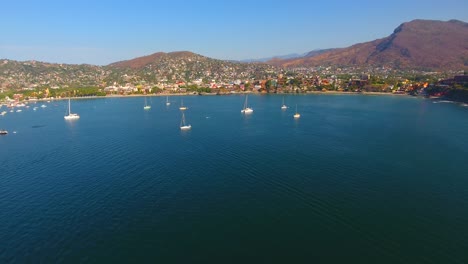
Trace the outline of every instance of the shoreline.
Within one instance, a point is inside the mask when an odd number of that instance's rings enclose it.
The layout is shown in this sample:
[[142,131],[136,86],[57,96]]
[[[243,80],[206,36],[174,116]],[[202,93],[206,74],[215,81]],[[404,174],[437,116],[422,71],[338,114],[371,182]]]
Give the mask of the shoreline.
[[[72,100],[77,99],[88,99],[111,98],[116,98],[139,97],[153,97],[176,96],[218,96],[241,95],[245,94],[254,95],[297,95],[320,94],[327,95],[325,94],[334,95],[370,95],[393,96],[411,96],[407,94],[399,94],[379,92],[362,92],[358,93],[354,92],[345,92],[329,91],[325,92],[317,91],[311,91],[313,92],[299,93],[261,93],[245,92],[241,92],[218,94],[213,93],[201,94],[195,94],[191,93],[181,94],[142,94],[120,95],[92,96],[70,97]],[[62,100],[66,100],[69,98],[47,98],[45,99],[38,99],[33,101],[29,101],[23,100],[27,102],[52,101]]]
[[[237,95],[250,94],[262,96],[263,95],[279,95],[283,96],[288,95],[358,95],[381,96],[400,96],[415,97],[407,94],[400,94],[380,92],[352,92],[330,91],[323,92],[321,91],[310,91],[303,93],[264,93],[242,92],[228,93],[218,94],[214,93],[198,94],[191,93],[179,94],[141,94],[119,95],[92,96],[70,97],[70,99],[75,100],[94,99],[117,98],[147,97],[189,96],[224,96]],[[42,102],[53,101],[58,101],[67,100],[68,97],[64,98],[46,98],[34,100],[24,100],[19,102],[28,103]],[[430,97],[428,99],[435,100],[433,99],[445,100],[442,98],[438,98]],[[8,105],[8,102],[1,102],[0,105]],[[457,100],[452,102],[458,102]]]

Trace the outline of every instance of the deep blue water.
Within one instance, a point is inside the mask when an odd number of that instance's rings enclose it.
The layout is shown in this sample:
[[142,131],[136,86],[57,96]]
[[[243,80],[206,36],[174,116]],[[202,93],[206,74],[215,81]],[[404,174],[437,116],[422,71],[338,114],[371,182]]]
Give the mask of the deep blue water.
[[[171,106],[165,107],[165,97],[147,97],[153,109],[144,112],[144,97],[72,100],[72,111],[80,114],[81,119],[71,122],[63,120],[67,101],[52,101],[47,108],[27,109],[0,117],[0,126],[11,133],[0,137],[0,262],[34,262],[52,263],[61,262],[263,263],[468,263],[468,107],[409,97],[349,95],[291,95],[284,97],[289,110],[280,111],[283,96],[249,96],[249,103],[255,112],[245,117],[240,113],[244,96],[184,96],[187,122],[192,125],[192,131],[180,131],[180,97],[170,97]],[[292,117],[296,103],[302,116],[298,121]]]

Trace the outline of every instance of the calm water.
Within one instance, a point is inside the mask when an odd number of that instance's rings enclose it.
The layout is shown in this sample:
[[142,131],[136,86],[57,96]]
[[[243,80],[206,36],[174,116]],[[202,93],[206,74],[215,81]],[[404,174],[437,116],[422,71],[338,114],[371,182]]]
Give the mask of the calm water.
[[[345,95],[329,95],[285,96],[289,110],[281,111],[282,96],[249,96],[249,103],[255,110],[251,116],[240,114],[244,96],[184,96],[187,122],[192,125],[192,131],[180,132],[180,97],[170,97],[172,104],[166,108],[165,97],[150,97],[151,111],[143,111],[144,98],[110,98],[72,101],[72,110],[82,115],[80,120],[68,122],[63,119],[67,101],[52,101],[47,107],[0,116],[0,128],[9,129],[10,135],[0,137],[0,262],[71,262],[248,263],[468,263],[468,107],[408,97]],[[292,119],[296,103],[302,116],[298,121]]]

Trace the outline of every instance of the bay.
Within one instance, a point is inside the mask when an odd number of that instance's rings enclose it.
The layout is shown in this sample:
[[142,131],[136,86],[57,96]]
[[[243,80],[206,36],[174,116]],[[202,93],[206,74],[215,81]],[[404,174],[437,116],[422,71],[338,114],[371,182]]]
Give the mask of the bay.
[[[0,128],[8,129],[10,134],[0,137],[0,262],[151,262],[172,263],[227,262],[410,263],[468,263],[468,136],[468,108],[452,103],[435,103],[431,100],[401,96],[339,95],[288,95],[284,97],[289,109],[281,111],[283,95],[249,95],[249,104],[255,111],[249,115],[241,115],[244,95],[225,96],[171,96],[171,106],[165,106],[166,97],[146,97],[151,110],[143,111],[144,97],[72,100],[72,112],[80,113],[81,119],[69,122],[63,119],[68,101],[52,101],[35,112],[30,108],[0,117]],[[182,100],[188,108],[185,113],[187,123],[193,125],[190,131],[180,131],[181,112],[178,108]],[[296,103],[301,117],[295,121],[293,117]]]

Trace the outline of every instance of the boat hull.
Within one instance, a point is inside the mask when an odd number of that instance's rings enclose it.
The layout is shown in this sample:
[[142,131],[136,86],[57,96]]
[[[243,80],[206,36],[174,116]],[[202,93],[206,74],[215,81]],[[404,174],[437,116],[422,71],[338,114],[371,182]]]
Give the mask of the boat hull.
[[240,111],[242,112],[240,113],[249,114],[253,112],[253,109],[250,108],[247,108]]
[[64,119],[67,120],[72,120],[79,119],[80,117],[80,116],[76,114],[72,114],[70,115],[64,116]]

